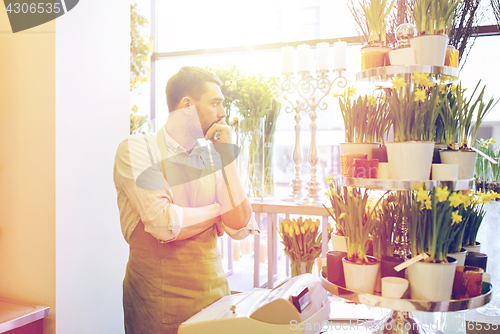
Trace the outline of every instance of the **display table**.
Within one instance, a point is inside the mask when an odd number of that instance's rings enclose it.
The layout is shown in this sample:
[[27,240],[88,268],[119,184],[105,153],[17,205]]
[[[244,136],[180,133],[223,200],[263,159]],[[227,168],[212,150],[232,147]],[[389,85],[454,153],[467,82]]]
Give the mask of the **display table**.
[[48,316],[50,313],[50,308],[46,306],[32,305],[5,299],[0,296],[0,333],[17,334],[43,334],[43,318]]

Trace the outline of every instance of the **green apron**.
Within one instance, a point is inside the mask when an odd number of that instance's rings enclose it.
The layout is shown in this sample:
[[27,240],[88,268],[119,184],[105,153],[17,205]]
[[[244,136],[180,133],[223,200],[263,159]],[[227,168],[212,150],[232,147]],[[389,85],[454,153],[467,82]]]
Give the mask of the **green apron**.
[[[180,324],[201,310],[230,292],[217,245],[217,233],[215,225],[190,239],[165,243],[161,243],[150,234],[144,231],[144,224],[140,220],[129,241],[130,253],[123,285],[124,297],[125,334],[153,334],[176,333]],[[199,207],[215,203],[216,177],[212,170],[202,172],[208,175],[194,182],[173,188],[173,202],[182,207]],[[157,139],[163,161],[169,156],[165,146],[163,129],[157,132]],[[164,178],[171,177],[184,169],[178,168],[173,174],[163,169]],[[206,168],[212,169],[211,165],[205,161]],[[203,187],[206,191],[195,191],[199,187]]]

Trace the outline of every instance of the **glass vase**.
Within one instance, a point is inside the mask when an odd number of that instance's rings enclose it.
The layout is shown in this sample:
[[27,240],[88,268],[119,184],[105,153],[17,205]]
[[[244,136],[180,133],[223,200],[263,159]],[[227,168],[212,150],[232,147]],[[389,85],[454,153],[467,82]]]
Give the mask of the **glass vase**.
[[308,261],[295,260],[291,260],[291,277],[293,277],[301,275],[307,273],[312,273],[312,269],[314,264],[314,260]]
[[240,146],[239,163],[238,162],[241,180],[249,198],[263,199],[264,195],[264,123],[264,119],[259,117],[250,117],[242,120],[240,125],[238,142]]

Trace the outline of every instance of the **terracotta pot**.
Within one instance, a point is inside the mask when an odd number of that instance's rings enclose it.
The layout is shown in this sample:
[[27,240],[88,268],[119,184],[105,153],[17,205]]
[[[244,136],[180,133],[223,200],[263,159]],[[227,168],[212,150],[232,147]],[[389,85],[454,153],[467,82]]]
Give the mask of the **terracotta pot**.
[[482,277],[484,272],[482,268],[475,267],[471,266],[457,266],[454,279],[453,290],[453,299],[459,299],[470,298],[478,296],[481,294],[483,277]]

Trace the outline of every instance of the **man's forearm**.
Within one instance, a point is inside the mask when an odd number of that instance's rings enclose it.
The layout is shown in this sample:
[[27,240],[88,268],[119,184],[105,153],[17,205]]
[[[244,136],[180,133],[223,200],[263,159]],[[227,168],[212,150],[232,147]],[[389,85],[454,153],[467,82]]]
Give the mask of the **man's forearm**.
[[196,208],[183,208],[183,224],[181,229],[176,239],[174,240],[184,240],[194,236],[204,231],[209,228],[214,224],[219,222],[221,218],[220,215],[220,210],[221,206],[218,204],[213,204],[208,206]]
[[[236,167],[235,161],[234,160],[223,168],[224,185],[225,189],[222,190],[221,209],[221,218],[225,225],[233,229],[237,230],[246,226],[250,219],[252,210],[250,204],[240,181]],[[224,158],[222,162],[223,162],[222,166],[224,166]]]

